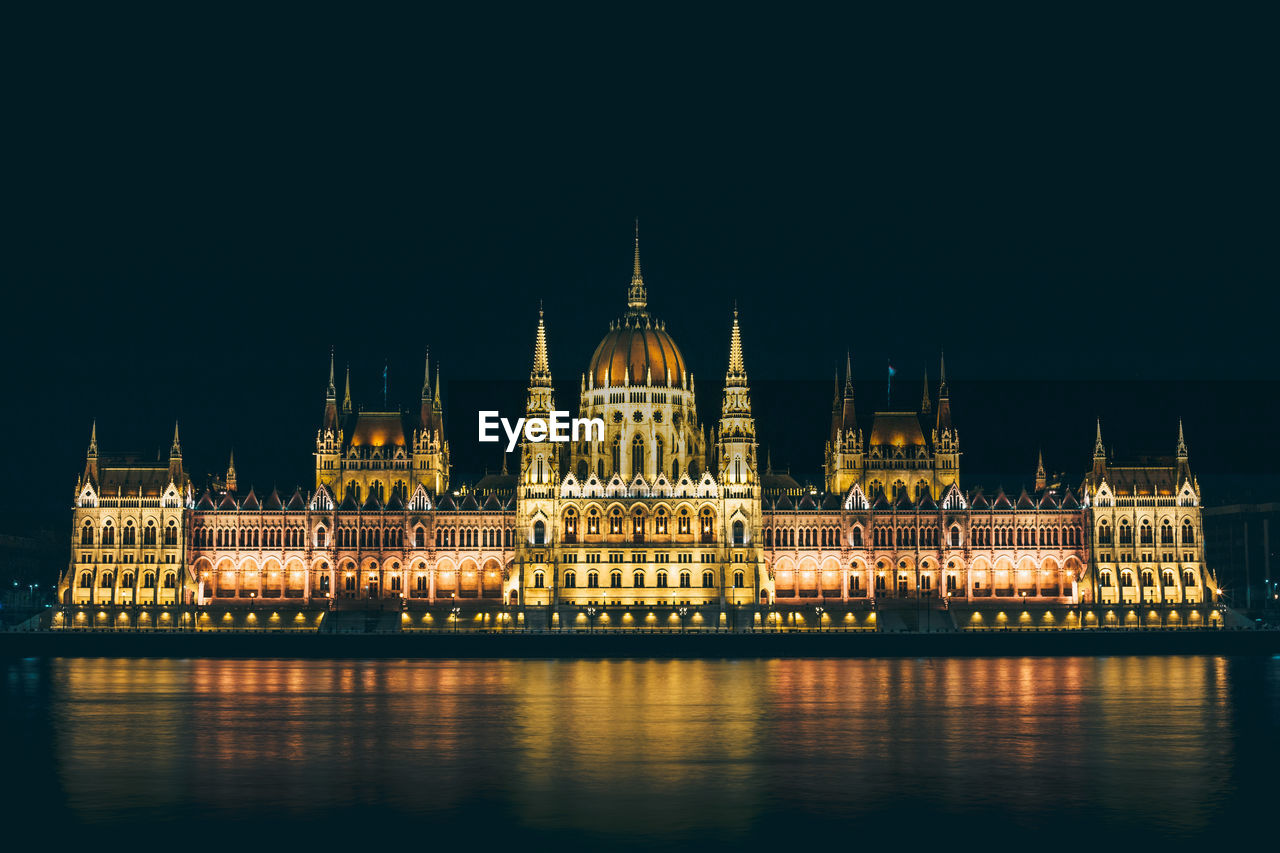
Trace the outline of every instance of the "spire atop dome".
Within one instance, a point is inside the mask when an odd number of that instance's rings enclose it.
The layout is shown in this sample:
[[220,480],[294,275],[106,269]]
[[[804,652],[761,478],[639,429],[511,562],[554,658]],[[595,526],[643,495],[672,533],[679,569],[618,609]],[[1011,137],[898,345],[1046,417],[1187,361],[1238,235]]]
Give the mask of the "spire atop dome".
[[638,231],[638,217],[635,221],[635,236],[633,274],[628,291],[628,307],[631,313],[638,314],[645,313],[647,305],[647,294],[641,271]]

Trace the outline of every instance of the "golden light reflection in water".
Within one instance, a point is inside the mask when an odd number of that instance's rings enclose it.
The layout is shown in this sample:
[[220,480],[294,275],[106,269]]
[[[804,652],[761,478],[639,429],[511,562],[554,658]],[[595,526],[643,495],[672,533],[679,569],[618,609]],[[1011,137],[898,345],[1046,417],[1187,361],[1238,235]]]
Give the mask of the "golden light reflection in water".
[[1209,819],[1231,759],[1228,663],[1219,658],[1040,659],[683,661],[170,661],[68,659],[52,662],[58,771],[72,809],[88,822],[142,819],[157,812],[254,819],[303,819],[366,812],[439,820],[486,820],[502,826],[630,834],[750,833],[778,821],[845,820],[912,814],[923,806],[938,817],[990,811],[1031,820],[1064,810],[1104,816],[1138,815],[1166,827],[1201,829]]

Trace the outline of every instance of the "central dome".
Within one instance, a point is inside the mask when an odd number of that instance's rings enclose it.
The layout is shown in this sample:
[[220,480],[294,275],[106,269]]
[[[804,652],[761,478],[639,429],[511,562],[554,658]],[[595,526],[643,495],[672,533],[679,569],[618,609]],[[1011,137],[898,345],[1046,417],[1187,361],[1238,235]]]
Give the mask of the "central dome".
[[661,323],[642,314],[625,317],[605,336],[596,349],[590,363],[589,372],[594,387],[621,386],[625,384],[644,385],[650,375],[653,386],[679,387],[683,380],[685,366],[681,353]]

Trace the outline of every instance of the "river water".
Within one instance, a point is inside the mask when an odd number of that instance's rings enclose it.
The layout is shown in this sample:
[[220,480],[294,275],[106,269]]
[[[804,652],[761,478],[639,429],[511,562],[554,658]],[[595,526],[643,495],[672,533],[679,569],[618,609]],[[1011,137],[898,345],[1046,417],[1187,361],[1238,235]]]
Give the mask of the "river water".
[[178,839],[184,850],[239,839],[383,844],[399,837],[418,846],[607,845],[745,849],[761,845],[1035,846],[1076,848],[1105,842],[1228,843],[1265,838],[1280,802],[1280,659],[1193,657],[828,660],[584,660],[400,661],[58,659],[3,662],[8,825],[64,836]]

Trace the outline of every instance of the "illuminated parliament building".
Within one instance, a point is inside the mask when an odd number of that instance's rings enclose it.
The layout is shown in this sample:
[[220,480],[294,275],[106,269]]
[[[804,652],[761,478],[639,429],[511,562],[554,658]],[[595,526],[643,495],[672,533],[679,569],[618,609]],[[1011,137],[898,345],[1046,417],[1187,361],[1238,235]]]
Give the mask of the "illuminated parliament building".
[[[924,609],[956,628],[1216,625],[1215,581],[1204,560],[1200,493],[1179,424],[1173,456],[1156,464],[1117,466],[1104,450],[1099,426],[1091,464],[1075,485],[1049,482],[1041,462],[1033,491],[988,494],[961,481],[961,435],[953,421],[944,363],[917,408],[859,415],[850,373],[836,389],[825,446],[824,488],[806,488],[760,459],[743,336],[736,310],[728,330],[727,367],[718,415],[704,419],[697,410],[694,376],[662,321],[650,313],[637,241],[625,310],[597,346],[578,387],[578,416],[604,420],[605,439],[564,443],[522,441],[509,467],[466,488],[452,482],[439,375],[426,368],[419,406],[412,412],[358,410],[352,405],[349,370],[339,399],[332,355],[314,447],[315,481],[288,493],[239,489],[233,459],[223,482],[196,484],[186,474],[176,425],[166,464],[99,451],[95,425],[75,490],[69,567],[60,581],[56,627],[295,628],[313,630],[344,612],[360,612],[399,629],[492,628],[627,630],[679,625],[683,629],[914,629]],[[557,405],[545,321],[539,312],[524,416],[546,418]]]

